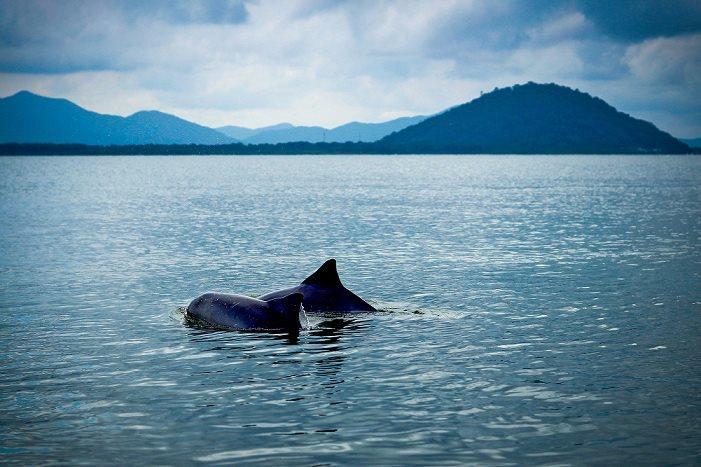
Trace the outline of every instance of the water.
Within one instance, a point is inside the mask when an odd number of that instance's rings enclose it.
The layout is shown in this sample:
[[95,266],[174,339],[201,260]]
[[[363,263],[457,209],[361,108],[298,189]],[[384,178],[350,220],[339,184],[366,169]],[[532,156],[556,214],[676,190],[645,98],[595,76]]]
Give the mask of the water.
[[[701,453],[700,339],[701,331],[701,157],[364,157],[311,157],[162,157],[0,158],[0,457],[3,463],[191,464],[198,463],[314,465],[413,464],[694,464]],[[329,257],[336,257],[344,284],[385,312],[354,317],[310,315],[310,326],[296,338],[282,334],[212,331],[185,325],[177,309],[205,291],[259,294],[296,284]]]

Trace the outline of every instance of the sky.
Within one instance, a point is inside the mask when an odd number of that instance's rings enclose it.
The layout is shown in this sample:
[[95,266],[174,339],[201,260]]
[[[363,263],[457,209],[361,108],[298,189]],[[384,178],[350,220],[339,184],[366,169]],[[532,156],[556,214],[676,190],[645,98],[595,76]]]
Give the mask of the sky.
[[478,97],[481,92],[529,81],[559,83],[599,96],[622,111],[647,120],[678,137],[701,137],[701,0],[636,1],[632,0],[454,0],[351,0],[205,0],[200,2],[176,0],[0,0],[0,97],[26,90],[53,97],[65,97],[88,109],[123,116],[142,110],[161,110],[207,126],[237,125],[255,127],[283,122],[331,127],[351,121],[377,122],[408,115],[431,114]]

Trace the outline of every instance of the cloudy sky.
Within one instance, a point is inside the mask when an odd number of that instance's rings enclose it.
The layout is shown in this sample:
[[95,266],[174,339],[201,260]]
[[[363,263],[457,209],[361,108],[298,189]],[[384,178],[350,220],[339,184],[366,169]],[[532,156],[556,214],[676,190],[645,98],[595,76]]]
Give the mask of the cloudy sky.
[[80,105],[99,112],[126,115],[142,109],[158,109],[211,127],[227,124],[258,126],[286,121],[299,124],[332,126],[353,120],[380,121],[404,115],[429,114],[475,98],[483,91],[528,81],[562,83],[601,97],[621,110],[652,122],[679,137],[701,137],[701,0],[634,1],[565,0],[561,1],[462,0],[396,1],[274,0],[270,1],[214,0],[200,1],[0,0],[0,97],[25,89],[45,95],[69,98]]

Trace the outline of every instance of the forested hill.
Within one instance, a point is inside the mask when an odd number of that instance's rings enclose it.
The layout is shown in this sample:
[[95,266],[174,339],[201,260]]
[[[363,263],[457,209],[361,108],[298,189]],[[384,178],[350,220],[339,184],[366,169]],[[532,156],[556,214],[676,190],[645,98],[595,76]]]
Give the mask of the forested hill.
[[685,153],[689,151],[688,146],[646,121],[640,120],[618,111],[603,100],[570,88],[554,84],[527,83],[493,91],[465,104],[460,105],[381,139],[380,144],[395,147],[400,153],[409,148],[419,152],[530,153]]

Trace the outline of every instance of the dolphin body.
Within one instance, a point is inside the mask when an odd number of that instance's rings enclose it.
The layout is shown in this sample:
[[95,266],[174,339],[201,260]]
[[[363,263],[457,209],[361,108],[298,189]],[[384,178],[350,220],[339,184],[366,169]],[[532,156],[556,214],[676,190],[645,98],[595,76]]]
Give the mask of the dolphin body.
[[187,308],[186,317],[218,327],[233,329],[284,330],[297,333],[301,327],[299,316],[302,299],[302,293],[294,293],[284,294],[279,297],[263,300],[241,295],[207,293],[191,301]]
[[337,272],[335,259],[329,259],[315,272],[297,286],[269,293],[258,298],[262,300],[269,300],[285,296],[294,293],[300,293],[304,296],[302,302],[306,312],[363,312],[376,311],[376,309],[349,290],[345,288],[341,282]]

